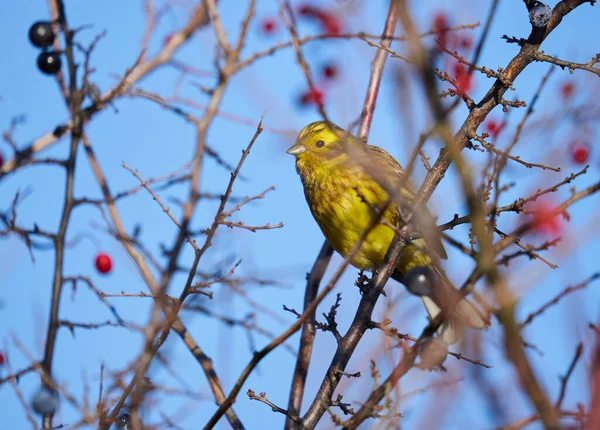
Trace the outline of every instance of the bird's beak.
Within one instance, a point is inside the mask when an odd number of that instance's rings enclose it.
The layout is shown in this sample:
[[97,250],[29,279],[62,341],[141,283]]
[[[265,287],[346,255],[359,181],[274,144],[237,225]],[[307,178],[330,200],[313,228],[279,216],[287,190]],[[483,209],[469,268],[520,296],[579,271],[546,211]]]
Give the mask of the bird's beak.
[[306,146],[301,143],[297,143],[292,146],[286,151],[289,154],[294,155],[298,155],[306,151]]

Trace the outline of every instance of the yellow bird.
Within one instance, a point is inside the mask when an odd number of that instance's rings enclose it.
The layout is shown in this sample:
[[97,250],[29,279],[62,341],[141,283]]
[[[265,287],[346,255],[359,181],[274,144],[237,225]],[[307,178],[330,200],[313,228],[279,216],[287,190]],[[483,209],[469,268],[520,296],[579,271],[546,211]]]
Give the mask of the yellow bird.
[[[369,233],[351,260],[351,264],[360,269],[374,270],[381,264],[394,236],[394,228],[402,227],[400,208],[408,205],[414,196],[414,188],[404,174],[403,168],[391,155],[381,148],[367,144],[332,123],[321,121],[309,124],[300,132],[294,145],[286,151],[296,157],[296,168],[302,182],[306,199],[312,214],[332,248],[344,257],[348,255],[361,234],[371,223],[378,209],[388,200],[388,189],[400,195],[393,195],[394,201],[383,214],[382,219]],[[416,220],[423,238],[411,241],[403,250],[400,261],[391,277],[406,284],[406,275],[416,275],[419,282],[427,281],[423,267],[432,267],[434,257],[447,258],[444,248],[431,215],[426,210]],[[485,328],[489,321],[467,300],[463,299],[456,307],[452,317],[438,331],[438,337],[449,343],[455,343],[460,337],[462,327]],[[456,291],[449,282],[436,282],[435,293],[420,296],[431,318],[435,317]]]

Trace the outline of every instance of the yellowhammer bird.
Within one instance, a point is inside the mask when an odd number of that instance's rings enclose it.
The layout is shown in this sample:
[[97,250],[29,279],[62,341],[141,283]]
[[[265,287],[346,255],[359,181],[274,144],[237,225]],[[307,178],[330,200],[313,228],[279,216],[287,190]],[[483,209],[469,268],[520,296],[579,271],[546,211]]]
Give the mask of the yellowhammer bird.
[[[308,125],[299,133],[296,143],[286,151],[296,157],[296,168],[302,182],[306,199],[312,214],[330,245],[344,257],[348,255],[361,234],[368,226],[376,215],[375,208],[380,208],[387,200],[389,195],[386,189],[397,191],[407,206],[414,196],[414,188],[405,176],[402,166],[385,150],[365,143],[332,123],[320,121]],[[432,267],[433,257],[447,258],[444,248],[431,215],[427,212],[416,215],[422,238],[414,240],[404,248],[399,263],[391,277],[406,284],[406,275],[420,277],[422,283],[425,279],[428,267]],[[397,196],[392,196],[395,200],[384,213],[382,221],[371,230],[350,263],[360,269],[375,269],[381,264],[394,236],[394,227],[402,227],[401,216]],[[450,344],[456,342],[460,336],[462,327],[485,328],[489,321],[468,301],[464,298],[456,307],[452,317],[438,331],[438,336]],[[435,317],[456,291],[447,280],[442,282],[438,280],[433,294],[420,295],[431,318]]]

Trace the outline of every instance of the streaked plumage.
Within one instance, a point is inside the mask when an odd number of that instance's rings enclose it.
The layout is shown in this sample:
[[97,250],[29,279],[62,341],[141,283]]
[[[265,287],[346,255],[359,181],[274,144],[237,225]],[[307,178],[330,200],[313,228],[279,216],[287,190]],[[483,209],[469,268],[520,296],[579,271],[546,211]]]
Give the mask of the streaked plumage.
[[[368,144],[333,124],[322,121],[309,124],[300,132],[295,144],[287,152],[296,156],[296,168],[302,182],[306,199],[312,214],[331,246],[342,255],[346,256],[375,215],[375,210],[387,200],[389,194],[384,190],[399,190],[401,198],[408,205],[414,196],[414,188],[404,173],[402,166],[388,153],[382,149]],[[431,265],[433,257],[448,258],[438,235],[425,235],[428,243],[419,238],[405,247],[393,278],[402,281],[405,273],[413,267]],[[380,222],[367,236],[351,263],[361,269],[373,269],[381,264],[394,235],[393,228]],[[458,308],[458,312],[465,313],[470,326],[484,327],[485,323],[469,302],[463,301]],[[398,202],[394,202],[384,214],[385,220],[392,226],[401,227]],[[435,232],[435,225],[430,213],[420,213],[421,225],[431,226],[429,233]],[[439,308],[431,299],[424,297],[424,304],[432,317],[439,312]],[[456,340],[457,334],[448,331],[444,337],[451,342]],[[426,249],[433,250],[433,254]]]

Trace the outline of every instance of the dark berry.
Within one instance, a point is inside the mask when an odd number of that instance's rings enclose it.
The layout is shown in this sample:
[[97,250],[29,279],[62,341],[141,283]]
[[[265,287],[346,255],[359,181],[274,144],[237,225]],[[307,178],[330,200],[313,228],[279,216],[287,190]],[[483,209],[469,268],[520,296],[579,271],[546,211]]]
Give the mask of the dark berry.
[[419,266],[408,271],[405,276],[405,285],[410,293],[420,296],[429,296],[433,295],[437,281],[436,275],[429,267]]
[[112,268],[112,260],[110,256],[108,254],[104,253],[99,253],[96,257],[95,264],[98,271],[103,274],[106,274],[110,272]]
[[32,44],[38,47],[42,48],[47,47],[52,45],[55,39],[55,35],[54,30],[51,23],[46,21],[38,21],[31,26],[29,30],[29,38]]
[[535,5],[529,10],[529,14],[530,22],[533,26],[538,27],[545,27],[548,23],[551,17],[552,13],[552,9],[546,5],[541,2],[537,1]]
[[2,353],[1,351],[0,354],[0,366],[4,365],[5,361],[5,357]]
[[32,407],[35,412],[41,415],[51,414],[55,412],[58,406],[58,393],[50,388],[42,386],[35,394],[32,399]]
[[129,430],[132,428],[131,425],[131,418],[129,414],[125,413],[118,418],[118,422],[116,426],[116,430]]
[[53,51],[49,52],[43,52],[38,56],[37,63],[38,67],[43,73],[52,75],[58,73],[61,68],[61,63],[60,53]]

